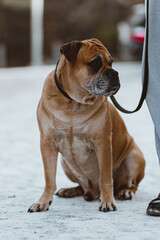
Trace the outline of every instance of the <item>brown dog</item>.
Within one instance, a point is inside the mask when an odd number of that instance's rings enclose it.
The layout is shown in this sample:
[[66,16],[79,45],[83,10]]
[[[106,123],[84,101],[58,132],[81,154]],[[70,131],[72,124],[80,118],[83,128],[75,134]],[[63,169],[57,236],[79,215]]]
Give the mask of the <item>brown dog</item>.
[[48,210],[50,204],[52,203],[53,195],[56,189],[56,176],[57,158],[59,151],[62,156],[62,165],[65,173],[71,181],[78,183],[78,187],[66,189],[60,189],[56,194],[61,197],[71,197],[83,195],[85,200],[92,200],[100,197],[100,202],[99,209],[103,211],[115,210],[116,206],[114,194],[121,199],[131,199],[144,175],[145,162],[141,152],[131,136],[128,133],[123,121],[114,107],[108,102],[106,97],[116,93],[120,87],[118,73],[112,69],[112,58],[110,54],[100,41],[95,39],[80,41],[74,41],[64,45],[61,49],[62,55],[55,71],[50,73],[45,82],[42,95],[38,107],[37,115],[41,136],[41,150],[45,173],[45,188],[40,200],[29,208],[28,212],[44,211]]

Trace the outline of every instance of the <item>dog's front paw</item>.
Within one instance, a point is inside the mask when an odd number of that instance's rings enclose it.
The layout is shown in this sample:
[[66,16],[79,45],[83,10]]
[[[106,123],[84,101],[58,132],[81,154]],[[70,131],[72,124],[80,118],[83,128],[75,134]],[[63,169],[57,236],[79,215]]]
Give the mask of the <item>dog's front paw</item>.
[[104,199],[105,200],[101,199],[100,202],[99,207],[99,211],[107,212],[112,211],[116,211],[117,210],[116,203],[114,199],[114,197],[112,200],[108,201]]
[[44,201],[40,200],[36,203],[32,204],[28,210],[28,212],[32,213],[33,212],[37,212],[48,211],[49,209],[50,204],[51,206],[52,200],[48,201],[49,200]]

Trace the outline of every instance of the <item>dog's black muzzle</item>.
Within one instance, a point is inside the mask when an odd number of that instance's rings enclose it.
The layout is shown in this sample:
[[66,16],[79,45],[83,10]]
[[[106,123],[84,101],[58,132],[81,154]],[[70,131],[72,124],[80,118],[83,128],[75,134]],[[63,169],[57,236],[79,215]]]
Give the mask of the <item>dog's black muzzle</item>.
[[120,83],[119,79],[118,72],[112,69],[108,69],[110,70],[105,70],[101,76],[98,80],[96,84],[96,93],[97,97],[98,95],[100,96],[104,95],[105,96],[109,96],[113,95],[118,91],[120,87]]

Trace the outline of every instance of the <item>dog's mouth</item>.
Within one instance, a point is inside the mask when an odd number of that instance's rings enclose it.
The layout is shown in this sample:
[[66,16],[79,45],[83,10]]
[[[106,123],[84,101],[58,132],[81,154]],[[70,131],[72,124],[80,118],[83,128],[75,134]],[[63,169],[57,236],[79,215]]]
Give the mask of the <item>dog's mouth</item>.
[[112,70],[108,70],[104,71],[104,73],[97,77],[93,80],[88,88],[89,92],[95,97],[97,98],[101,96],[105,96],[108,97],[113,95],[117,93],[120,87],[120,83],[118,75],[118,72],[114,71],[116,70],[110,69]]

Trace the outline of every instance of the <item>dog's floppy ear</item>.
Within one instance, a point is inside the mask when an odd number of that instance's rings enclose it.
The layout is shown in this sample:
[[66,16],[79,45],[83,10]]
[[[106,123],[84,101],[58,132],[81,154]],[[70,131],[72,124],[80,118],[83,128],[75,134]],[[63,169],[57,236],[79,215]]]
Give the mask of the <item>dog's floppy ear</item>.
[[61,54],[63,54],[67,59],[69,61],[72,63],[75,63],[76,61],[77,55],[79,51],[83,44],[81,41],[73,41],[68,43],[67,43],[63,45],[60,49]]

